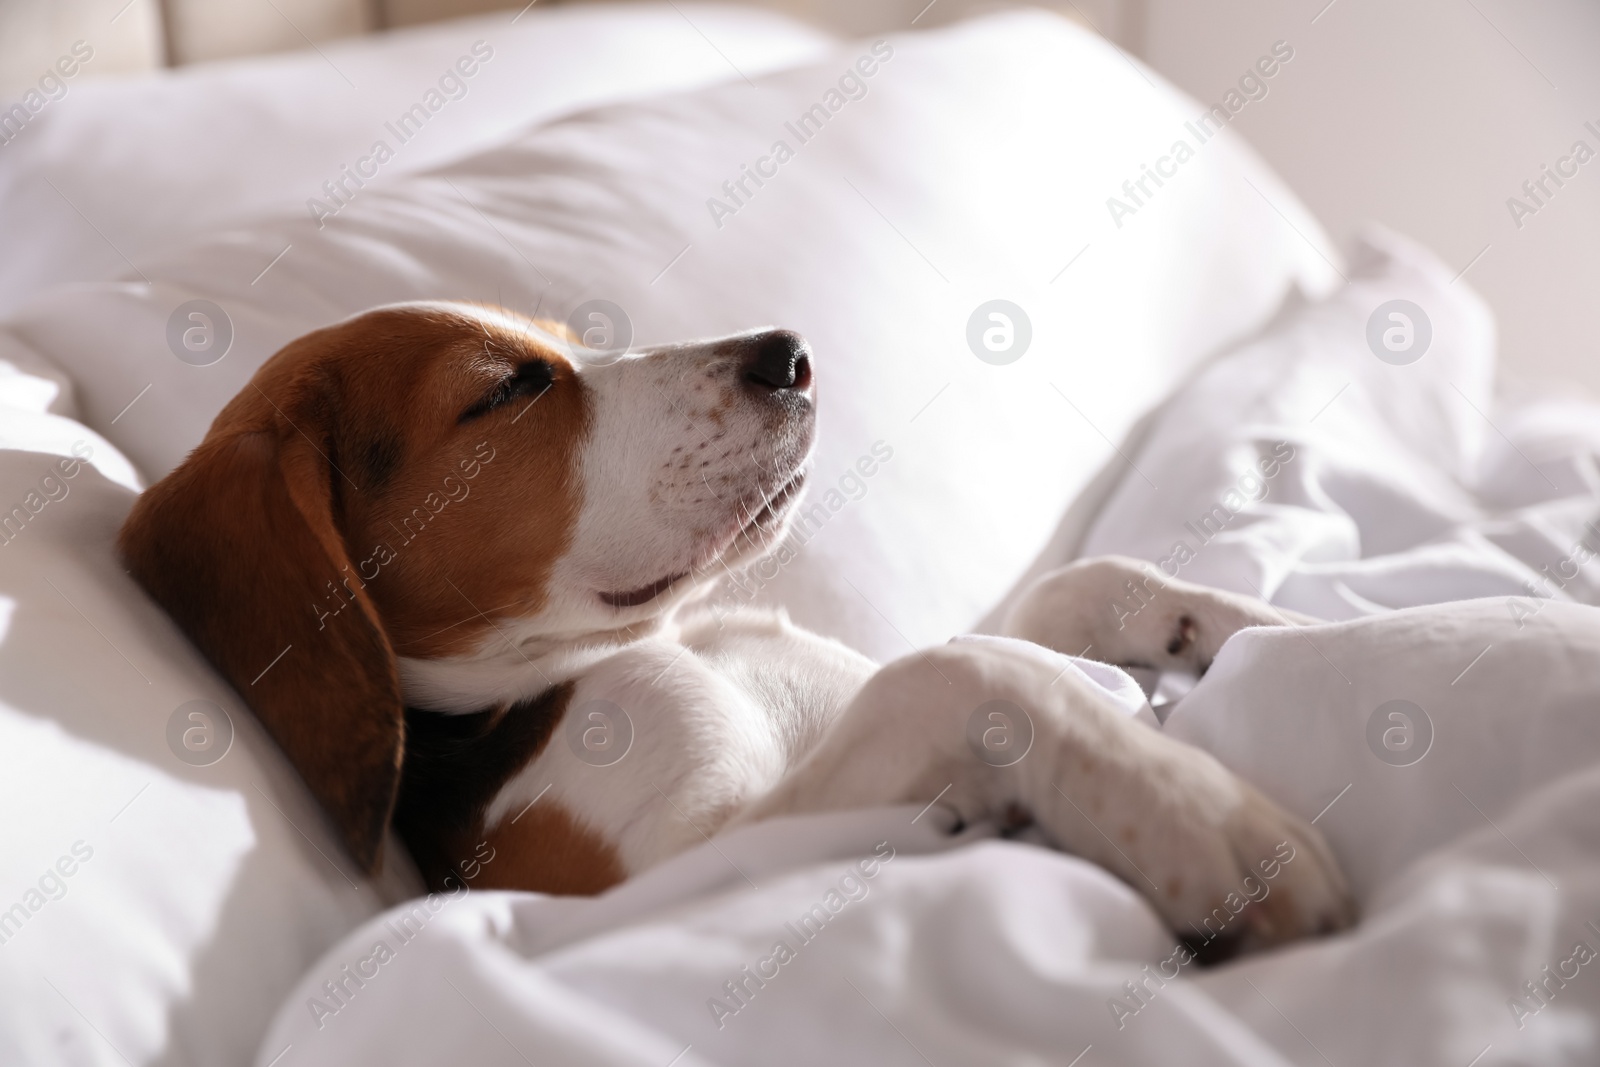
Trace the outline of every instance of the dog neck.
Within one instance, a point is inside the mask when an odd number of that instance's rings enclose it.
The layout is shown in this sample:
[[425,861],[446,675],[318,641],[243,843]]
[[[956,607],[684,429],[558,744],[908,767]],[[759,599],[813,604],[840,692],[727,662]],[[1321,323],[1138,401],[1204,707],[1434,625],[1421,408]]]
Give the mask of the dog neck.
[[[396,657],[403,697],[408,708],[447,714],[466,714],[530,699],[575,678],[622,647],[651,638],[677,639],[684,622],[699,617],[723,584],[715,575],[684,583],[654,611],[615,627],[562,631],[526,620],[505,620],[495,623],[474,651],[442,658]],[[734,563],[746,567],[767,554],[760,551]]]
[[409,708],[448,714],[467,714],[528,700],[576,677],[623,646],[672,631],[667,618],[655,617],[623,627],[572,634],[520,634],[515,623],[500,624],[472,654],[437,659],[397,658],[404,700]]

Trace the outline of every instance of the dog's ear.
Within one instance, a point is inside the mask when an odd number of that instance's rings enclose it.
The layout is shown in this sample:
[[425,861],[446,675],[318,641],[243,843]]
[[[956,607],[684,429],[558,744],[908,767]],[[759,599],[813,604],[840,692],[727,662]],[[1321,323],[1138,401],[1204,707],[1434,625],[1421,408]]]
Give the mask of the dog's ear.
[[404,744],[403,710],[394,651],[351,563],[338,522],[344,493],[352,490],[337,465],[331,386],[317,375],[257,375],[273,397],[253,382],[218,418],[204,442],[179,468],[139,497],[119,536],[119,549],[131,573],[230,682],[275,739],[338,828],[351,855],[368,872],[376,871],[397,795]]

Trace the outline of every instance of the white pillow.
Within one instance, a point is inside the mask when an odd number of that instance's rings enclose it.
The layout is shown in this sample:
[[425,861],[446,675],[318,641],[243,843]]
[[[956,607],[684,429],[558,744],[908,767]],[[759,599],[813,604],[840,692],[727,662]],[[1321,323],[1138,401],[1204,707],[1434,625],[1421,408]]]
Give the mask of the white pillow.
[[[777,322],[804,331],[817,350],[822,429],[805,551],[777,574],[755,579],[761,601],[785,603],[797,620],[885,658],[971,627],[1045,545],[1066,504],[1113,453],[1112,444],[1205,354],[1261,322],[1292,285],[1321,291],[1334,276],[1317,226],[1266,169],[1228,132],[1211,139],[1133,216],[1113,220],[1106,201],[1183,136],[1198,108],[1084,29],[1044,13],[1013,13],[841,50],[827,63],[650,102],[611,107],[562,120],[444,169],[364,190],[321,230],[302,209],[142,265],[153,285],[124,282],[55,292],[14,315],[4,328],[75,375],[89,423],[102,428],[154,479],[199,441],[212,417],[269,354],[297,335],[377,304],[415,298],[475,298],[562,319],[586,299],[611,299],[628,310],[638,342],[668,341]],[[168,347],[169,318],[192,299],[212,300],[232,320],[232,346],[220,363],[191,367]],[[974,310],[997,297],[1021,306],[1031,320],[1032,346],[1009,366],[980,361],[966,339]],[[803,143],[793,127],[810,108],[822,116]],[[771,154],[781,139],[795,155],[778,166]],[[743,174],[750,165],[770,173],[759,188]]]
[[[377,170],[380,184],[493,144],[518,128],[577,108],[749,76],[821,57],[836,40],[785,16],[744,6],[688,2],[579,5],[508,12],[319,46],[321,50],[196,66],[131,80],[68,83],[67,96],[46,106],[0,154],[0,224],[8,254],[0,259],[0,313],[59,283],[138,275],[128,268],[264,210],[298,209],[369,151],[376,139],[387,138],[396,156]],[[384,128],[433,89],[460,59],[471,75],[449,82],[436,100],[439,110],[403,145]]]
[[7,828],[0,875],[0,1063],[154,1063],[203,1065],[247,1062],[283,992],[337,937],[418,885],[396,844],[388,879],[380,889],[361,879],[296,774],[240,701],[124,572],[113,551],[113,538],[134,496],[136,475],[112,443],[56,412],[59,383],[14,362],[0,362],[0,422],[8,448],[0,453],[0,816]]

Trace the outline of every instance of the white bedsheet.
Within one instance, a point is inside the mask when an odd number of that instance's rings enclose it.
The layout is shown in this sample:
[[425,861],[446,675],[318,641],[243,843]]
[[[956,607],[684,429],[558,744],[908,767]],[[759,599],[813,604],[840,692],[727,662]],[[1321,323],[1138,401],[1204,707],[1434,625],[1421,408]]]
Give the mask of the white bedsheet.
[[[1594,600],[1592,553],[1577,544],[1594,512],[1600,410],[1496,405],[1491,394],[1493,334],[1478,302],[1426,256],[1385,238],[1334,301],[1301,312],[1204,372],[1153,419],[1122,483],[1088,534],[1088,547],[1168,560],[1186,522],[1211,512],[1280,441],[1294,452],[1178,573],[1348,620],[1303,629],[1267,628],[1239,634],[1166,721],[1165,730],[1202,746],[1324,830],[1359,895],[1363,921],[1351,932],[1205,971],[1172,963],[1175,941],[1133,891],[1092,865],[1027,844],[942,837],[939,811],[912,808],[784,821],[721,837],[593,901],[470,891],[398,926],[396,912],[371,922],[325,957],[286,1001],[257,1058],[260,1065],[471,1062],[483,1064],[1252,1064],[1580,1064],[1600,1055],[1600,772],[1600,611],[1571,599]],[[1365,342],[1367,318],[1392,298],[1425,307],[1433,333],[1428,353],[1406,367],[1381,362]],[[1524,588],[1544,565],[1580,573],[1561,588]],[[794,926],[816,904],[828,915],[814,931]],[[1403,606],[1483,596],[1445,607]]]

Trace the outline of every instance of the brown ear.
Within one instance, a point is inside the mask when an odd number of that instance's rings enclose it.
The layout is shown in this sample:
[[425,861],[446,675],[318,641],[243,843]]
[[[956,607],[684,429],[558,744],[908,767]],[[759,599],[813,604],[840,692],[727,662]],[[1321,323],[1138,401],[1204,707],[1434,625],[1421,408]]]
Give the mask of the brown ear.
[[232,684],[282,748],[341,833],[348,850],[366,872],[376,871],[396,798],[404,746],[403,708],[394,655],[370,600],[356,577],[335,517],[344,476],[337,472],[327,399],[295,401],[292,383],[273,403],[258,388],[248,388],[219,416],[207,438],[178,469],[139,497],[119,536],[119,548],[132,574]]

